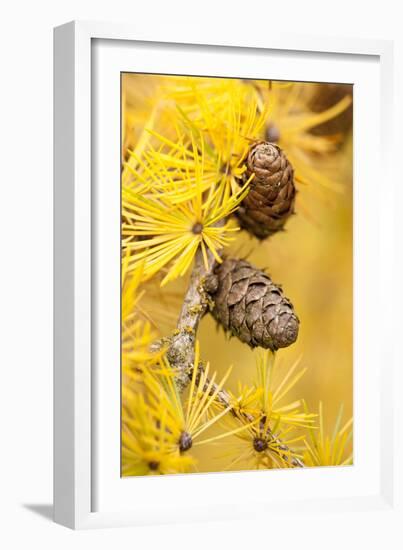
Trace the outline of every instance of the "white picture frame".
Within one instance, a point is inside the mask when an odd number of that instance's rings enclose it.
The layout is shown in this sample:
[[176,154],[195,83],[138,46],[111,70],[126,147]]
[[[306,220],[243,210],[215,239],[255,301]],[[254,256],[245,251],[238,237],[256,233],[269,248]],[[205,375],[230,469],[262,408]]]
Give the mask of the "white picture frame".
[[[119,369],[111,370],[117,349],[101,334],[116,334],[120,329],[116,277],[121,262],[114,230],[116,219],[107,211],[117,205],[118,196],[107,182],[120,179],[114,160],[119,149],[119,133],[115,135],[120,104],[108,110],[117,94],[116,74],[123,71],[263,77],[253,60],[258,57],[272,60],[272,78],[306,79],[343,80],[343,74],[356,84],[355,109],[355,192],[355,316],[361,323],[355,326],[355,445],[358,449],[354,467],[270,472],[270,492],[258,495],[260,513],[284,509],[295,515],[301,507],[313,514],[344,509],[361,511],[380,510],[395,514],[394,416],[398,414],[393,402],[395,357],[393,345],[382,351],[379,342],[386,341],[388,327],[375,324],[365,298],[371,287],[379,288],[370,305],[393,319],[393,308],[384,289],[393,287],[392,265],[396,253],[389,212],[377,204],[376,183],[390,165],[393,106],[393,47],[392,42],[274,34],[254,42],[240,37],[232,44],[203,32],[201,37],[178,35],[151,36],[145,28],[105,23],[73,22],[54,29],[55,138],[54,239],[55,244],[54,419],[54,521],[74,529],[184,521],[245,517],[245,513],[234,500],[234,485],[255,515],[256,494],[268,478],[256,478],[252,472],[130,479],[123,487],[115,458],[120,451],[118,438],[120,410],[116,392],[120,389]],[[393,178],[383,178],[385,203],[394,204]],[[225,504],[209,502],[212,483],[228,496]],[[373,108],[373,136],[364,131],[365,114]],[[184,501],[183,494],[198,494],[198,499]],[[367,338],[374,344],[370,353],[364,349]],[[297,70],[300,59],[307,59],[303,72]],[[111,406],[106,417],[103,404],[107,398]],[[294,72],[283,73],[285,59]]]

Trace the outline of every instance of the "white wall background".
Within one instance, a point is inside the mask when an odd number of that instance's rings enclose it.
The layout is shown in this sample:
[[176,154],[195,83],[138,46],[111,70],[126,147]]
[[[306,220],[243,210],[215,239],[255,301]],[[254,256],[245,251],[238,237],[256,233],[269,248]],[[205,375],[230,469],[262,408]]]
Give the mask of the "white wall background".
[[[386,0],[382,2],[354,1],[295,0],[242,2],[234,0],[185,2],[157,0],[145,2],[130,0],[85,0],[27,1],[15,0],[1,5],[0,167],[0,237],[1,241],[0,298],[0,547],[9,550],[24,548],[109,548],[122,546],[144,550],[159,548],[225,548],[264,549],[272,547],[297,548],[302,539],[311,541],[311,548],[344,549],[360,548],[361,532],[372,539],[375,547],[399,548],[395,531],[367,515],[356,514],[354,518],[340,516],[324,516],[320,524],[306,515],[291,524],[287,518],[268,519],[264,526],[251,523],[174,526],[153,528],[106,530],[95,532],[72,532],[51,523],[45,516],[51,516],[52,480],[52,104],[52,27],[73,19],[131,21],[136,25],[154,23],[156,40],[160,29],[167,25],[223,29],[234,42],[246,25],[259,35],[269,35],[272,28],[289,32],[387,38],[396,40],[399,95],[403,99],[402,72],[403,51],[402,18],[399,12],[400,1]],[[400,157],[396,161],[396,178],[402,183]],[[402,223],[399,219],[395,228],[403,236]],[[402,124],[402,110],[399,104],[398,121]]]

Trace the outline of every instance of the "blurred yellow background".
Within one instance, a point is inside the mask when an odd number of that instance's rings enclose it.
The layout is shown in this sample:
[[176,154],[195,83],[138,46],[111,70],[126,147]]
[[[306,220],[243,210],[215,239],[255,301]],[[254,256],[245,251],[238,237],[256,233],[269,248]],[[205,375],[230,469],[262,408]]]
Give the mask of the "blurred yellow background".
[[[350,129],[345,134],[337,150],[324,159],[318,155],[312,161],[319,171],[323,170],[330,178],[334,175],[340,185],[335,189],[318,188],[317,184],[309,183],[299,185],[296,203],[296,214],[286,223],[286,230],[260,242],[241,231],[236,235],[236,239],[226,254],[248,259],[254,266],[267,270],[274,282],[282,286],[285,294],[292,302],[300,321],[300,329],[297,342],[289,347],[278,351],[275,358],[280,368],[292,365],[297,358],[301,356],[301,367],[307,367],[307,372],[291,392],[290,400],[304,398],[310,410],[317,411],[319,401],[323,401],[325,430],[332,431],[340,405],[344,404],[344,421],[353,415],[353,210],[352,183],[352,138]],[[230,364],[234,367],[226,387],[235,392],[238,380],[250,384],[255,378],[255,360],[259,350],[252,350],[235,338],[228,339],[209,314],[202,320],[198,334],[202,359],[209,361],[213,369],[223,376]],[[133,122],[139,117],[147,118],[148,100],[160,77],[137,75],[125,75],[122,81],[123,135],[123,150],[128,141],[138,139],[134,124],[131,140],[127,137]],[[158,326],[163,336],[169,336],[175,327],[175,321],[180,308],[180,301],[186,289],[187,276],[168,284],[162,291],[161,314],[150,312],[153,317],[157,317]],[[218,456],[205,456],[212,450],[203,446],[194,453],[200,456],[200,471],[220,469],[226,462]],[[319,96],[321,84],[305,84],[311,97]]]

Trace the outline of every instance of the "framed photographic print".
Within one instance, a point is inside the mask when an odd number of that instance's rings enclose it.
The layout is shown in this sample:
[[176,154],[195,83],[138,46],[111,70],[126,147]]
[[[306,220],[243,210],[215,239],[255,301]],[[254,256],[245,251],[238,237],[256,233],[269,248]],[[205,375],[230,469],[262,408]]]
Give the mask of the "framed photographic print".
[[345,506],[361,510],[393,508],[393,351],[381,345],[388,340],[388,328],[373,311],[383,311],[386,317],[392,306],[382,290],[390,282],[393,248],[385,246],[386,210],[379,207],[379,179],[391,204],[394,192],[391,179],[384,175],[391,149],[392,46],[389,42],[272,36],[259,43],[243,39],[232,45],[207,36],[201,44],[190,37],[150,36],[124,25],[70,23],[55,29],[55,521],[74,528],[244,517],[285,507],[294,514],[302,502],[314,512]]

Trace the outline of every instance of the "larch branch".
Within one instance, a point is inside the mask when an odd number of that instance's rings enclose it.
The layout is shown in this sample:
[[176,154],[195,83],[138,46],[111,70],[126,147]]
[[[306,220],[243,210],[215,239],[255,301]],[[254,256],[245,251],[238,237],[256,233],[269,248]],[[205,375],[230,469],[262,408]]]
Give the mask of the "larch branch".
[[[179,391],[183,392],[190,382],[194,366],[196,337],[197,331],[200,321],[209,308],[211,299],[204,289],[203,285],[208,275],[212,273],[217,262],[211,252],[207,253],[208,265],[207,269],[200,248],[196,255],[194,266],[179,317],[174,335],[170,338],[167,353],[168,362],[177,370],[176,383]],[[226,408],[230,408],[231,413],[239,420],[239,413],[232,407],[230,395],[224,388],[217,392],[216,400]],[[280,450],[289,453],[290,449],[271,431],[270,436],[277,444]],[[286,460],[290,460],[294,467],[304,467],[303,461],[296,457],[290,458],[285,454],[281,456]],[[247,423],[252,422],[256,419],[247,413],[242,413],[243,418]],[[217,386],[214,382],[210,389],[211,394],[216,391]]]

